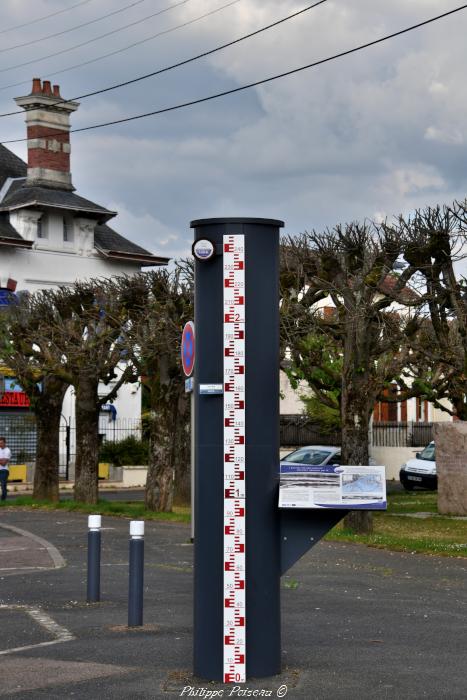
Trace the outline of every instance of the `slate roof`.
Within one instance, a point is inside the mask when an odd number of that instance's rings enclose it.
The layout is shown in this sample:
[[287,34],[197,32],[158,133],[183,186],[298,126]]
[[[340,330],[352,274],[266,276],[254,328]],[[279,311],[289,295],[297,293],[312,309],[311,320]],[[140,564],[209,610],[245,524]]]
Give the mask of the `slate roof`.
[[11,224],[9,220],[8,214],[0,213],[0,245],[13,245],[16,247],[31,248],[33,244],[31,241],[27,241],[22,238]]
[[13,178],[26,177],[27,173],[27,166],[25,162],[0,143],[0,189],[8,178]]
[[72,192],[63,190],[51,189],[43,187],[30,187],[24,184],[20,187],[10,189],[0,205],[0,211],[10,211],[14,209],[26,207],[46,207],[61,208],[78,213],[83,213],[103,220],[107,220],[115,216],[116,212],[110,211],[103,207]]
[[153,255],[140,246],[128,240],[119,234],[106,224],[98,224],[94,231],[94,243],[99,252],[106,257],[119,258],[124,260],[133,259],[144,265],[168,264],[169,258]]
[[28,186],[26,182],[27,164],[0,143],[0,190],[8,178],[14,178],[0,204],[0,244],[7,244],[24,247],[32,247],[33,243],[23,239],[9,222],[8,212],[19,208],[30,207],[62,209],[84,215],[98,220],[94,236],[94,245],[99,254],[103,257],[135,262],[141,265],[164,265],[169,262],[169,258],[153,255],[148,251],[122,236],[104,223],[118,214],[89,200],[69,191],[37,186]]

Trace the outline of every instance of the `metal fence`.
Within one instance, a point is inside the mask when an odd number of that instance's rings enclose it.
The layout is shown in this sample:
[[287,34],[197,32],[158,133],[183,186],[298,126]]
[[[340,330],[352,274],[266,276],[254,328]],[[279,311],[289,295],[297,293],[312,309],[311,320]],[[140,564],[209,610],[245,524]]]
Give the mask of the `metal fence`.
[[[111,420],[108,415],[101,415],[99,419],[99,425],[98,429],[99,439],[99,444],[106,442],[119,442],[131,436],[141,439],[143,435],[142,423],[140,419],[121,419]],[[73,475],[73,467],[76,456],[76,430],[75,426],[62,425],[60,429],[60,451],[59,474],[60,478],[67,479]]]
[[[409,422],[383,422],[372,424],[369,435],[370,445],[381,447],[423,447],[433,440],[433,423]],[[284,447],[297,447],[314,444],[340,446],[342,441],[340,430],[329,432],[325,431],[305,416],[297,415],[281,415],[280,420],[280,444]]]
[[[34,462],[36,454],[37,433],[34,414],[21,415],[10,413],[0,413],[0,435],[5,436],[12,455],[11,464]],[[433,423],[409,422],[397,423],[373,423],[370,432],[370,441],[373,446],[384,447],[423,447],[433,440]],[[340,446],[341,442],[341,431],[326,432],[303,415],[281,415],[280,420],[280,446],[285,447],[296,447],[315,444]],[[101,417],[99,425],[100,441],[118,442],[132,435],[138,438],[144,436],[141,421],[136,419],[119,419],[112,421]],[[60,472],[61,478],[67,478],[70,465],[74,463],[76,451],[76,429],[62,423],[59,434]]]
[[12,453],[11,464],[19,464],[35,460],[37,436],[35,416],[33,414],[21,415],[9,413],[0,413],[0,436],[6,437],[7,445]]
[[[12,454],[11,464],[19,464],[35,461],[37,445],[37,433],[35,417],[33,413],[23,414],[6,413],[0,412],[0,436],[4,436]],[[123,440],[131,435],[140,439],[142,435],[142,428],[141,421],[136,419],[119,419],[115,421],[109,421],[107,417],[101,417],[99,423],[99,438],[101,443],[105,441],[115,442]],[[76,431],[74,426],[70,426],[62,420],[59,431],[59,478],[68,478],[70,466],[74,463],[76,452]]]
[[280,445],[283,447],[297,447],[316,444],[322,445],[337,446],[341,445],[341,434],[340,430],[328,432],[324,432],[320,427],[312,422],[309,418],[299,415],[280,415]]
[[139,419],[125,418],[121,419],[111,420],[106,416],[101,415],[99,421],[99,434],[101,442],[103,441],[118,442],[131,436],[141,439],[142,437],[142,421]]
[[371,442],[373,446],[384,447],[423,447],[433,440],[433,423],[411,422],[389,423],[391,422],[383,422],[379,423],[373,423],[371,431]]

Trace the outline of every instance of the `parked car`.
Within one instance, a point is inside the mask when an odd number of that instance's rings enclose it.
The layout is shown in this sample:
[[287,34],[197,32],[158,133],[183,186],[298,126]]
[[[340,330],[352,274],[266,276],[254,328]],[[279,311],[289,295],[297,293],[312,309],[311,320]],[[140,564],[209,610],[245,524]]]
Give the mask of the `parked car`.
[[432,442],[424,448],[422,452],[417,452],[415,458],[409,460],[401,466],[400,473],[400,481],[403,487],[407,490],[412,490],[416,487],[433,490],[437,490],[437,478],[435,456],[435,443]]
[[281,462],[294,463],[317,466],[330,464],[331,465],[340,465],[341,461],[341,448],[328,446],[312,445],[314,446],[308,446],[297,449],[281,459]]

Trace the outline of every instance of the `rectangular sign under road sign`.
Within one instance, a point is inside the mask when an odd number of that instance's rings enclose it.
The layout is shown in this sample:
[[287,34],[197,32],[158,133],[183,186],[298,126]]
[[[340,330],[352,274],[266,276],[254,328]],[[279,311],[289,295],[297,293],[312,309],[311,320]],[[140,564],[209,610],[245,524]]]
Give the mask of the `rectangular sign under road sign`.
[[199,384],[199,395],[219,395],[223,394],[223,384],[219,383],[220,384],[211,384]]

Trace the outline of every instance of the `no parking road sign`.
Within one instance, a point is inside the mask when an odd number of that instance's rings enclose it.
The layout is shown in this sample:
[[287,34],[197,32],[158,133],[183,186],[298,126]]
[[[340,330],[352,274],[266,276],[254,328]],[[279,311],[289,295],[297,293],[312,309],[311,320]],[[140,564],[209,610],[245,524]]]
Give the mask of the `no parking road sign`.
[[184,374],[188,377],[192,374],[194,368],[195,354],[195,347],[194,326],[193,322],[190,321],[185,324],[182,334],[181,349],[181,357]]

